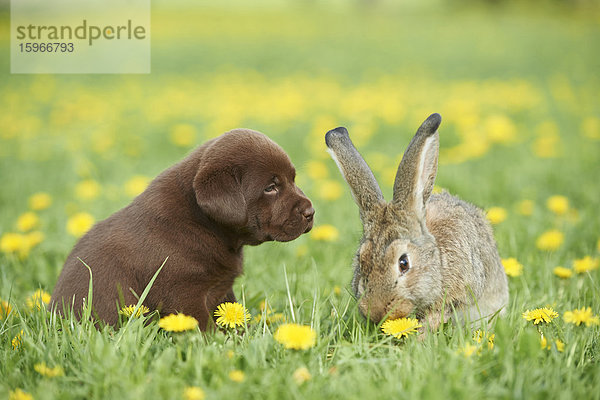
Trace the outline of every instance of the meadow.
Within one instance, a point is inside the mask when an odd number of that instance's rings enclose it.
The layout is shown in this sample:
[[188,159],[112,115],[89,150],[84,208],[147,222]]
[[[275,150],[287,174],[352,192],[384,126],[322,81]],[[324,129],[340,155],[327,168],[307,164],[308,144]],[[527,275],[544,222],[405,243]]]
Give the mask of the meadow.
[[[0,309],[0,397],[14,399],[86,399],[357,398],[521,398],[600,399],[600,233],[598,173],[600,169],[600,12],[580,9],[458,6],[442,2],[366,8],[318,3],[271,5],[152,5],[152,73],[147,75],[10,75],[8,11],[0,13]],[[124,318],[120,329],[95,329],[91,322],[53,316],[44,306],[73,243],[92,225],[126,205],[152,178],[206,140],[238,126],[262,131],[286,149],[298,171],[297,183],[313,201],[316,211],[314,231],[290,243],[269,243],[245,249],[245,272],[233,289],[252,317],[241,328],[209,333],[193,329],[175,333],[143,318]],[[351,263],[362,231],[357,209],[324,143],[327,130],[344,125],[372,168],[388,200],[399,159],[419,124],[434,111],[442,114],[440,160],[436,186],[487,210],[509,280],[510,299],[506,315],[484,332],[450,323],[420,339],[414,333],[397,340],[360,316],[350,289]],[[290,322],[311,327],[315,340],[301,349],[289,349],[275,338],[277,330]]]

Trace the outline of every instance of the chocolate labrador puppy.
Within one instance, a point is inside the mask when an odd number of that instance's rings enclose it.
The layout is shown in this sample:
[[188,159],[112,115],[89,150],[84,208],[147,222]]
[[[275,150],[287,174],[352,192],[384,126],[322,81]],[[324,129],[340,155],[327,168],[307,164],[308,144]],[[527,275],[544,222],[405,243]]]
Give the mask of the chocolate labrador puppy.
[[157,309],[163,315],[179,312],[196,317],[201,329],[205,330],[216,307],[223,301],[236,301],[232,288],[235,278],[242,273],[243,245],[259,245],[266,241],[291,241],[312,228],[314,212],[311,202],[295,184],[295,168],[282,148],[261,133],[244,129],[236,129],[209,141],[195,150],[182,161],[163,172],[132,203],[96,225],[77,243],[66,261],[51,298],[51,306],[64,313],[63,307],[72,307],[79,318],[88,289],[89,273],[79,258],[91,268],[93,276],[93,314],[113,326],[117,322],[119,306],[138,303],[133,291],[139,296],[163,262],[169,257],[143,303],[152,310]]

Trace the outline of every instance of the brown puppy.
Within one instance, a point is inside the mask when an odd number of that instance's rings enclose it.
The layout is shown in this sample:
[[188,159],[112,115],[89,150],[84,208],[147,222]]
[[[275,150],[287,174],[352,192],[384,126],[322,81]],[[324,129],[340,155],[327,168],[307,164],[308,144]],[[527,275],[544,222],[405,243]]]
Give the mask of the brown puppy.
[[179,312],[196,317],[201,329],[205,330],[213,312],[222,301],[236,301],[232,288],[235,278],[242,273],[243,245],[259,245],[266,241],[289,241],[312,229],[314,211],[311,202],[295,184],[295,169],[284,150],[261,133],[243,129],[236,129],[206,143],[195,150],[185,159],[162,173],[129,205],[93,227],[75,246],[65,263],[52,296],[51,305],[64,313],[63,307],[73,307],[78,318],[88,290],[89,273],[79,258],[91,267],[93,275],[93,312],[99,318],[113,325],[118,321],[118,306],[138,303],[132,291],[140,295],[164,260],[168,259],[143,304],[152,309],[158,309],[162,315]]

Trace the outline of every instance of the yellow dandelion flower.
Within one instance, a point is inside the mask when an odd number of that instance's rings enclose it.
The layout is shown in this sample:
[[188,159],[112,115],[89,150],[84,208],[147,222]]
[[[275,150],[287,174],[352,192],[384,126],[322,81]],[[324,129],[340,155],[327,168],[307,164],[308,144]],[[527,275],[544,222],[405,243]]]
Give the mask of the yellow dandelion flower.
[[81,200],[92,200],[98,197],[101,191],[101,187],[99,183],[92,179],[88,179],[80,182],[75,186],[75,196]]
[[495,225],[500,223],[504,221],[507,217],[507,212],[504,208],[498,207],[492,207],[487,211],[486,216],[490,223]]
[[285,315],[282,313],[274,313],[267,315],[266,322],[268,324],[274,324],[287,321],[286,320]]
[[196,128],[189,124],[177,124],[171,129],[170,134],[170,138],[171,142],[177,146],[182,147],[188,147],[194,144],[196,136]]
[[45,236],[42,232],[38,231],[34,231],[29,233],[24,236],[24,241],[25,245],[24,245],[28,250],[38,245],[39,244],[44,240]]
[[474,341],[479,344],[479,342],[480,344],[485,336],[485,333],[479,329],[474,332],[473,333],[473,341]]
[[[551,350],[552,347],[544,336],[543,333],[540,337],[540,345],[542,349],[547,350]],[[557,351],[562,352],[564,352],[565,343],[563,342],[559,339],[555,339],[555,341],[554,341]]]
[[159,327],[167,331],[180,332],[187,330],[194,330],[198,325],[198,321],[194,318],[180,313],[178,314],[171,314],[159,320]]
[[23,330],[22,330],[12,339],[11,343],[13,350],[17,350],[22,344]]
[[81,212],[74,215],[68,219],[67,224],[67,231],[72,235],[78,238],[84,235],[93,225],[95,221],[93,216],[90,213]]
[[145,176],[137,175],[129,179],[125,184],[125,191],[128,196],[133,197],[137,196],[145,190],[150,182],[150,178]]
[[0,250],[5,253],[14,253],[18,252],[22,249],[25,242],[25,236],[19,233],[12,233],[8,232],[4,234],[0,240]]
[[599,317],[594,315],[592,311],[591,307],[583,307],[583,308],[572,310],[574,311],[568,311],[564,313],[563,318],[565,322],[574,324],[577,326],[584,324],[587,326],[600,324],[600,320]]
[[33,212],[29,211],[19,216],[17,220],[16,225],[17,229],[22,232],[27,232],[39,226],[40,221],[38,216]]
[[591,257],[587,256],[580,259],[575,259],[573,262],[573,268],[578,274],[583,273],[597,269],[599,265],[599,260]]
[[471,344],[466,344],[465,346],[458,350],[458,353],[464,355],[465,358],[468,358],[475,354],[479,347]]
[[[130,306],[126,306],[122,307],[119,311],[119,314],[123,315],[126,317],[130,317],[134,314],[135,306],[136,305],[128,305]],[[150,312],[149,308],[144,305],[141,305],[139,309],[135,312],[135,318],[138,318],[147,313]]]
[[8,232],[3,235],[0,240],[0,251],[9,254],[17,254],[22,258],[26,257],[29,253],[31,249],[43,241],[44,237],[43,233],[39,231],[35,231],[25,234]]
[[280,325],[274,335],[274,339],[278,342],[284,345],[285,348],[290,349],[305,350],[314,346],[316,342],[316,332],[311,327],[292,323]]
[[267,304],[267,299],[260,301],[259,308],[261,312],[264,312],[266,309],[267,313],[268,313],[272,311],[272,310],[268,303]]
[[116,135],[111,131],[97,131],[92,137],[92,141],[91,146],[94,152],[101,154],[105,154],[111,149],[112,149],[115,143]]
[[327,178],[329,174],[327,166],[324,162],[316,160],[311,160],[306,163],[306,168],[308,176],[313,180],[318,180]]
[[232,359],[235,355],[234,351],[232,350],[228,350],[226,354],[226,355],[228,359]]
[[535,208],[535,203],[531,200],[526,199],[521,201],[517,204],[517,210],[520,215],[526,216],[530,216],[533,214],[534,206]]
[[554,309],[547,307],[542,308],[538,308],[530,311],[528,309],[526,312],[522,313],[522,317],[528,321],[533,321],[533,323],[537,325],[541,322],[546,323],[550,323],[554,318],[558,317],[558,313],[553,310]]
[[255,316],[253,321],[256,323],[260,323],[263,319],[263,315],[264,315],[266,324],[270,325],[286,321],[285,315],[282,313],[277,313],[270,311],[269,311],[265,314],[267,315],[261,314]]
[[12,310],[12,309],[11,305],[7,302],[3,300],[0,300],[0,320],[2,320],[8,317]]
[[229,379],[233,381],[239,383],[243,382],[245,379],[245,375],[243,371],[239,370],[233,370],[229,372]]
[[294,382],[298,385],[300,385],[309,380],[313,377],[312,376],[309,371],[306,367],[300,367],[294,371],[293,376],[292,375]]
[[199,387],[195,386],[187,386],[184,390],[183,392],[183,396],[184,400],[204,400],[205,398],[205,394],[203,390]]
[[19,388],[18,388],[13,391],[10,391],[9,394],[8,400],[33,400],[33,396]]
[[537,238],[536,243],[537,248],[541,250],[548,251],[552,251],[557,249],[561,246],[564,241],[564,234],[557,230],[550,230],[545,232]]
[[52,197],[47,193],[43,192],[39,192],[30,196],[28,200],[29,208],[35,211],[40,211],[46,209],[51,205],[52,201]]
[[381,328],[384,334],[393,336],[398,339],[405,337],[416,332],[421,326],[419,323],[418,319],[412,318],[399,318],[392,320],[387,320],[382,324]]
[[560,147],[561,143],[560,136],[552,134],[542,136],[538,136],[532,144],[532,149],[535,155],[540,158],[553,158],[557,157],[561,154]]
[[37,289],[26,301],[26,303],[29,309],[40,309],[44,308],[50,303],[51,297],[49,293],[41,289]]
[[564,196],[559,195],[555,195],[548,198],[546,202],[546,205],[548,209],[557,215],[562,215],[566,214],[569,210],[569,203],[568,199]]
[[573,270],[571,269],[560,266],[558,266],[553,269],[553,273],[558,277],[562,279],[566,279],[570,278],[573,274]]
[[49,378],[62,376],[64,375],[64,371],[62,367],[60,366],[56,366],[51,368],[46,365],[46,363],[39,363],[34,365],[34,370],[40,374],[41,375]]
[[581,125],[581,130],[584,136],[590,139],[600,140],[600,118],[596,117],[586,117],[583,121]]
[[491,334],[490,336],[489,334],[487,345],[490,350],[493,350],[494,346],[495,334]]
[[501,260],[505,270],[506,275],[513,277],[516,277],[522,275],[523,267],[523,265],[516,260],[516,258],[512,258],[503,259]]
[[542,334],[540,337],[540,344],[541,348],[545,350],[546,349],[551,349],[551,346],[549,345],[547,340],[545,336]]
[[[476,330],[473,334],[473,339],[476,343],[480,344],[486,336],[486,334],[480,330]],[[495,334],[490,334],[487,338],[487,345],[490,350],[494,349],[494,344]]]
[[324,200],[328,201],[332,201],[336,200],[341,197],[343,191],[343,187],[338,181],[334,180],[322,180],[317,182],[317,193],[318,197]]
[[224,327],[234,328],[239,325],[239,326],[243,326],[250,318],[250,313],[240,304],[236,302],[226,302],[219,304],[214,312],[214,316],[218,317],[216,321],[217,325]]
[[339,231],[335,226],[326,224],[314,227],[310,234],[311,239],[318,241],[324,241],[333,242],[339,240]]
[[341,286],[336,285],[335,287],[334,285],[333,292],[336,296],[340,296],[342,292],[341,288],[339,287]]
[[493,115],[487,118],[484,123],[488,139],[492,142],[504,144],[514,142],[516,138],[517,130],[511,119],[504,115],[496,114],[498,115]]

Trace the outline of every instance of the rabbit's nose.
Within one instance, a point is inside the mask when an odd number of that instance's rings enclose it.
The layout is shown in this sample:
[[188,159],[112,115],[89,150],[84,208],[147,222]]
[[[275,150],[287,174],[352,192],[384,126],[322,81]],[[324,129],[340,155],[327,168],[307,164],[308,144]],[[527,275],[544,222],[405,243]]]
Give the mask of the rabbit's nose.
[[373,307],[373,304],[372,304],[364,298],[359,302],[359,309],[362,315],[366,318],[370,319],[373,323],[378,324],[383,318],[386,314],[385,310],[380,307]]
[[389,303],[386,308],[387,319],[391,320],[405,317],[411,313],[414,307],[414,305],[409,301],[404,299],[399,301]]
[[387,313],[388,317],[388,319],[393,320],[404,317],[405,316],[398,308],[394,308],[389,312]]
[[383,316],[386,314],[380,313],[370,313],[369,316],[372,322],[376,324],[379,324],[383,318]]

